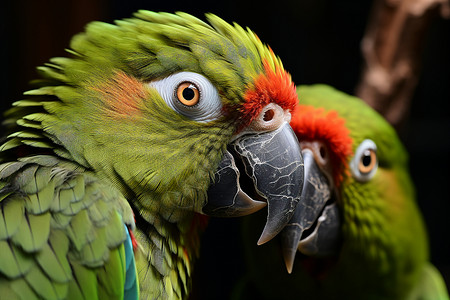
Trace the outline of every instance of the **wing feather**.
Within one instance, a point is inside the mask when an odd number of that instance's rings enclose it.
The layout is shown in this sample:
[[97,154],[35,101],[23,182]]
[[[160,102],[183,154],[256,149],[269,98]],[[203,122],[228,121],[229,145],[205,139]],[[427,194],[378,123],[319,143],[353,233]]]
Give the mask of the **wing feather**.
[[[127,261],[124,244],[128,235],[124,220],[131,227],[132,213],[127,201],[115,188],[99,179],[93,174],[76,165],[48,155],[37,155],[29,158],[22,158],[20,162],[11,162],[0,165],[0,285],[3,293],[11,294],[10,299],[123,299],[127,274],[131,277],[131,265]],[[137,283],[128,284],[126,288],[137,295]]]

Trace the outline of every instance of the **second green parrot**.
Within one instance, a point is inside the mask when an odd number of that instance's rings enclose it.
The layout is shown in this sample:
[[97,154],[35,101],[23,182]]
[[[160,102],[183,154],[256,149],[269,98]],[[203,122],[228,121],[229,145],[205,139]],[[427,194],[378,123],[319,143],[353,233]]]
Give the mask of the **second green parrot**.
[[260,226],[256,220],[248,220],[245,229],[247,268],[250,272],[236,293],[243,299],[404,299],[442,300],[449,299],[446,287],[441,275],[429,261],[427,233],[415,199],[413,184],[408,172],[408,156],[395,131],[383,118],[361,100],[324,85],[301,86],[297,89],[300,103],[293,114],[291,124],[300,141],[305,165],[305,179],[301,199],[291,220],[281,233],[280,238],[259,247],[247,244],[254,228]]

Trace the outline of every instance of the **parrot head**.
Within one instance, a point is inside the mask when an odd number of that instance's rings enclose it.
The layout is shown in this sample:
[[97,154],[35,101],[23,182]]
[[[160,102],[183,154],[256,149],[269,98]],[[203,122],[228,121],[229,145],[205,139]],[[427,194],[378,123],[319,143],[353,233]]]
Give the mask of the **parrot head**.
[[[378,114],[359,99],[345,94],[325,85],[299,86],[298,91],[301,105],[297,107],[292,117],[291,125],[299,139],[301,145],[305,169],[304,185],[301,197],[293,216],[281,233],[281,243],[285,263],[289,273],[293,270],[295,257],[307,263],[301,266],[318,266],[317,261],[327,262],[320,267],[324,270],[309,270],[323,279],[329,275],[335,282],[342,282],[342,288],[354,286],[354,291],[363,286],[367,288],[364,294],[378,293],[367,289],[371,284],[381,291],[385,291],[381,286],[398,296],[410,290],[427,258],[427,245],[424,225],[415,200],[412,182],[408,174],[407,154],[393,128]],[[311,260],[317,262],[308,265]]]
[[73,37],[70,47],[71,58],[54,58],[45,66],[38,68],[42,78],[35,82],[38,88],[26,93],[27,100],[17,102],[8,115],[14,131],[23,133],[19,136],[11,136],[3,147],[3,151],[20,148],[22,154],[55,152],[60,157],[70,160],[110,181],[124,193],[139,217],[149,220],[157,215],[174,224],[192,211],[215,216],[241,216],[268,206],[268,220],[262,238],[266,240],[277,234],[290,218],[302,188],[303,166],[297,139],[288,124],[298,100],[291,78],[271,49],[263,44],[254,33],[237,25],[231,25],[213,15],[207,15],[209,24],[184,13],[170,14],[139,11],[134,17],[111,24],[97,22],[89,23],[85,32]]

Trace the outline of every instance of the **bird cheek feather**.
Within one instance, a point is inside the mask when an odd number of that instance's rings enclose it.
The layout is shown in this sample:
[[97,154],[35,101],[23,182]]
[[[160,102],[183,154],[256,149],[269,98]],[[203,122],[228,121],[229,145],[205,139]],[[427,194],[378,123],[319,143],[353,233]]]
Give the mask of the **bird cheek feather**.
[[116,118],[131,116],[138,114],[143,103],[143,100],[147,98],[148,94],[146,86],[137,79],[121,71],[116,71],[113,77],[109,80],[99,85],[100,86],[91,87],[92,90],[98,93],[99,97],[105,105],[109,114]]

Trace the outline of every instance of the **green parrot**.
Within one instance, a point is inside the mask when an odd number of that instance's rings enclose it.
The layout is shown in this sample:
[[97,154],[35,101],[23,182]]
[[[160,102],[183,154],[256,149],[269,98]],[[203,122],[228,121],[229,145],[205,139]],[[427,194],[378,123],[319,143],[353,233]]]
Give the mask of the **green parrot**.
[[280,232],[291,218],[303,187],[303,162],[297,138],[289,125],[291,114],[298,102],[295,86],[276,55],[251,31],[228,23],[213,15],[206,15],[209,24],[185,13],[170,14],[139,11],[133,17],[110,24],[95,22],[88,24],[86,31],[72,38],[68,58],[58,57],[38,69],[41,78],[33,82],[33,89],[24,93],[24,99],[16,102],[5,114],[3,142],[0,148],[0,299],[186,299],[189,294],[194,263],[199,254],[200,234],[206,225],[206,216],[244,216],[267,206],[267,221],[260,239],[267,242]]
[[408,156],[395,131],[382,117],[361,100],[324,85],[298,86],[299,104],[292,116],[291,126],[300,140],[305,168],[304,185],[300,201],[292,218],[276,239],[260,247],[248,243],[259,220],[256,214],[245,218],[255,218],[245,223],[246,256],[248,273],[235,291],[236,298],[247,299],[406,299],[439,300],[449,299],[445,284],[439,272],[429,261],[427,236],[423,220],[416,204],[413,185],[408,172]]

